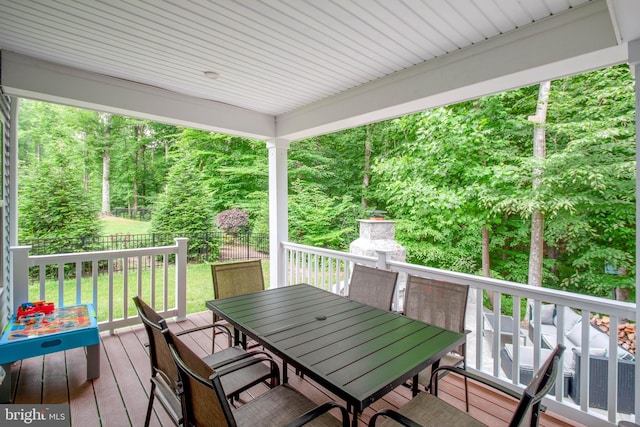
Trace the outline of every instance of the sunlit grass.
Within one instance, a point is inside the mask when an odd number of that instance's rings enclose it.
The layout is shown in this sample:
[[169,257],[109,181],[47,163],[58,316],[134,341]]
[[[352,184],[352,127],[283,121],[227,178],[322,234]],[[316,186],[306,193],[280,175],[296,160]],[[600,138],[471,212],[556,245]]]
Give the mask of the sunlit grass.
[[101,235],[128,234],[149,234],[151,226],[151,221],[141,221],[117,217],[109,217],[101,217],[102,229]]
[[[205,302],[214,298],[210,263],[199,263],[187,265],[187,313],[193,313],[206,311]],[[137,272],[132,270],[127,274],[127,289],[125,293],[125,276],[122,272],[113,274],[113,284],[111,296],[113,300],[112,319],[118,319],[123,317],[125,299],[128,303],[128,317],[135,317],[136,313],[132,298],[138,294],[138,281]],[[156,278],[155,305],[158,310],[175,307],[175,266],[169,266],[167,274],[168,279],[167,306],[163,304],[165,297],[161,286],[164,272],[163,268],[156,268]],[[97,304],[96,309],[99,322],[109,320],[109,301],[110,297],[109,288],[109,278],[107,274],[99,274],[97,282]],[[64,280],[64,306],[76,305],[77,286],[75,278]],[[93,303],[93,280],[91,276],[82,278],[80,290],[80,303]],[[141,274],[141,296],[146,302],[151,302],[151,271],[146,267]],[[45,285],[44,300],[52,301],[58,306],[60,305],[58,297],[59,286],[57,280],[46,280]],[[36,301],[41,299],[39,285],[35,283],[29,286],[29,300]],[[262,263],[265,280],[265,286],[269,286],[269,261],[264,259]]]

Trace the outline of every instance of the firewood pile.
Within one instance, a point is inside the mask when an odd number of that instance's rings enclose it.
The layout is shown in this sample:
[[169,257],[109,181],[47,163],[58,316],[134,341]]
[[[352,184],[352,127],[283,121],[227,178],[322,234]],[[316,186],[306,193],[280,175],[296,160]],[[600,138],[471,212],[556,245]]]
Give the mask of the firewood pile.
[[[618,325],[618,343],[630,353],[635,355],[636,351],[636,324],[626,323],[622,323]],[[591,319],[592,324],[608,334],[610,330],[610,320],[608,316],[604,316],[594,315]]]

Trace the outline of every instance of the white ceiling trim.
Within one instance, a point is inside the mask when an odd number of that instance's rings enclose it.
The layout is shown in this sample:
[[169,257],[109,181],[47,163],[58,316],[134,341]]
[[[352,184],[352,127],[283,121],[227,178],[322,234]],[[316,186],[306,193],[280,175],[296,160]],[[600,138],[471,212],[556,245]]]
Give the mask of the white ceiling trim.
[[252,138],[265,139],[273,138],[275,134],[275,125],[273,116],[190,96],[179,94],[150,86],[71,68],[7,51],[2,51],[2,88],[8,95],[34,99],[127,116]]
[[291,112],[278,116],[276,122],[278,136],[294,140],[428,109],[532,84],[545,80],[583,72],[626,61],[627,49],[618,45],[605,3],[592,3],[575,10],[570,14],[561,14],[537,23],[438,58]]

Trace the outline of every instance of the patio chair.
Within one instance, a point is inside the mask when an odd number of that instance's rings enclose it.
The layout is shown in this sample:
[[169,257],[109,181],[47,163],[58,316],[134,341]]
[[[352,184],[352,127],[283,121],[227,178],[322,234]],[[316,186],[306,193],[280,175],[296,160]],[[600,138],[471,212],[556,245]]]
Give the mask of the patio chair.
[[349,286],[349,298],[355,301],[388,311],[392,310],[392,305],[398,274],[397,272],[356,264],[353,269],[351,280]]
[[[467,377],[514,398],[520,400],[508,426],[513,427],[524,425],[528,421],[528,425],[532,427],[538,426],[542,408],[541,400],[554,385],[561,357],[566,347],[559,343],[535,375],[530,383],[522,394],[460,368],[452,367],[442,367],[435,370],[432,376],[433,382],[431,393],[421,393],[398,411],[387,409],[383,409],[372,416],[369,423],[369,427],[374,427],[378,425],[382,427],[401,425],[413,427],[447,426],[451,427],[462,426],[484,426],[484,424],[462,411],[438,398],[437,393],[438,371],[445,370]],[[378,420],[384,416],[391,419],[383,419],[378,424]]]
[[[211,264],[211,270],[213,282],[214,298],[219,299],[264,290],[264,279],[261,260],[252,260],[250,261],[245,261]],[[221,331],[228,334],[228,346],[231,347],[232,340],[230,331],[227,325],[220,325],[220,319],[213,313],[213,318],[212,325],[201,326],[192,329],[191,332],[211,328],[215,325],[225,327]],[[215,347],[215,339],[220,328],[213,328],[212,353]],[[246,339],[243,339],[243,347],[246,347]]]
[[[215,299],[219,299],[261,291],[264,290],[264,278],[261,260],[246,261],[212,264],[211,267]],[[218,324],[219,320],[214,313],[213,318],[214,324]],[[243,347],[246,347],[246,337],[243,337]],[[214,328],[214,342],[216,333]]]
[[[287,385],[280,385],[271,389],[237,408],[231,407],[226,399],[221,381],[228,372],[238,369],[252,361],[246,360],[235,367],[214,369],[205,363],[173,333],[168,329],[163,320],[162,325],[164,335],[178,370],[180,378],[182,411],[184,415],[184,425],[201,427],[238,426],[300,426],[308,423],[314,426],[339,426],[348,427],[349,417],[345,407],[335,402],[328,402],[318,406],[299,392]],[[342,420],[340,421],[326,412],[334,408],[339,408]]]
[[[404,312],[405,316],[456,332],[465,333],[465,321],[469,287],[467,286],[413,275],[408,275],[405,291],[405,301]],[[460,346],[456,351],[448,354],[433,365],[434,369],[440,366],[465,366],[466,343]],[[417,381],[428,390],[431,379],[431,366],[420,373]],[[465,400],[468,408],[468,400],[467,383],[465,379]]]
[[[165,339],[162,335],[160,323],[165,321],[161,316],[137,296],[133,298],[140,318],[145,326],[149,342],[149,354],[151,365],[151,388],[145,422],[145,426],[149,425],[154,399],[157,398],[176,424],[181,424],[182,414],[177,389],[178,373]],[[249,353],[238,347],[230,347],[207,356],[200,360],[208,366],[219,367],[234,366],[240,363],[248,365],[245,369],[234,371],[221,380],[225,395],[230,398],[237,397],[239,393],[263,381],[270,380],[270,386],[274,388],[279,382],[279,368],[270,356],[263,352],[255,352]],[[177,334],[184,335],[194,330],[186,330]]]

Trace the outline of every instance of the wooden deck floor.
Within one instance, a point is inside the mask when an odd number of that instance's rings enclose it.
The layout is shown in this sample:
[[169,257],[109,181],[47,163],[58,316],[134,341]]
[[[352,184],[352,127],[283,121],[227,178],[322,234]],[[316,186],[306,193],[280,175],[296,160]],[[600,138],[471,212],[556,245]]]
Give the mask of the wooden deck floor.
[[[71,426],[86,427],[97,426],[114,427],[143,425],[148,399],[150,367],[146,345],[147,340],[145,332],[141,326],[117,330],[114,335],[102,334],[101,359],[101,377],[92,381],[85,381],[86,365],[84,349],[75,349],[16,362],[12,368],[12,386],[14,403],[31,404],[41,404],[70,403]],[[502,426],[507,424],[516,403],[477,384],[470,384],[471,415],[491,426]],[[410,389],[399,387],[364,411],[360,418],[359,426],[365,426],[374,412],[384,408],[399,408],[411,398]],[[290,384],[318,403],[335,399],[321,387],[310,381],[301,379],[289,372]],[[459,408],[464,409],[462,381],[447,375],[440,388],[440,397]],[[211,335],[203,332],[188,335],[189,345],[204,356],[210,348]],[[170,327],[178,330],[206,324],[212,320],[208,312],[190,315],[186,322],[172,323]],[[550,414],[544,414],[541,423],[543,427],[576,426],[575,422]],[[172,422],[158,403],[151,422],[153,426],[170,426]],[[268,387],[259,385],[242,394],[240,399],[250,399],[266,391]]]

